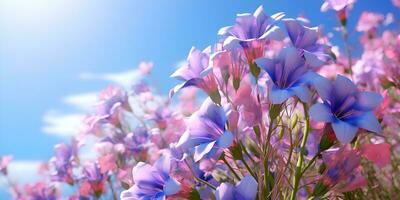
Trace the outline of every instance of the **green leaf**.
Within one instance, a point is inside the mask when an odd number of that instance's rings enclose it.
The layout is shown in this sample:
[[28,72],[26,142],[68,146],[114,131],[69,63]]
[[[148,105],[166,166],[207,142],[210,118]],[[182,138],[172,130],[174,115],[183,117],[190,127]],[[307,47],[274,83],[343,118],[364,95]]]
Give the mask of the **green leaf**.
[[191,200],[201,200],[199,192],[195,189],[193,189],[190,193],[188,199]]
[[259,68],[255,62],[251,63],[249,63],[250,71],[253,76],[257,79],[261,71],[261,69]]
[[242,150],[241,146],[237,144],[238,145],[233,145],[230,149],[231,152],[234,159],[237,160],[243,160],[243,157]]

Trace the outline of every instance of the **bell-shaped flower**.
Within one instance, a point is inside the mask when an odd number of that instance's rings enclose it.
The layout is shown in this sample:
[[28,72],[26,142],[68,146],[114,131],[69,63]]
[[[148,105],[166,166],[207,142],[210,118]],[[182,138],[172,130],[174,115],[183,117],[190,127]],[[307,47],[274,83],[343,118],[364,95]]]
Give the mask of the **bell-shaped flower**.
[[361,128],[371,132],[380,133],[382,132],[381,127],[374,113],[374,109],[379,105],[383,98],[379,94],[372,92],[363,92],[359,91],[352,81],[345,77],[340,75],[339,74],[331,84],[316,84],[315,87],[320,88],[318,91],[323,103],[318,103],[312,106],[309,111],[312,119],[323,122],[331,123],[335,134],[338,140],[343,143],[348,143],[352,141],[356,134],[359,128]]
[[236,186],[226,182],[220,184],[220,186],[216,189],[215,194],[216,199],[219,200],[230,200],[234,199],[239,200],[252,200],[256,199],[258,185],[255,179],[251,176],[247,175],[239,182],[238,182]]
[[196,162],[206,156],[212,156],[218,148],[226,148],[230,146],[233,141],[233,137],[232,133],[225,128],[225,124],[227,120],[226,113],[223,108],[215,104],[208,98],[204,102],[199,110],[191,116],[187,124],[188,125],[187,129],[180,139],[175,148],[181,148],[185,151],[191,151],[194,147],[194,158]]
[[263,57],[266,43],[269,39],[280,40],[284,38],[283,34],[278,26],[275,25],[277,21],[281,19],[285,15],[282,13],[278,13],[271,16],[267,16],[264,12],[263,6],[259,6],[253,14],[249,13],[238,14],[236,18],[236,23],[232,26],[224,27],[219,30],[218,34],[224,37],[224,46],[228,48],[235,48],[239,45],[244,49],[248,62],[249,63],[253,63],[256,58]]
[[298,97],[301,101],[305,102],[309,102],[311,98],[311,94],[308,85],[318,81],[323,78],[314,72],[306,65],[304,60],[299,53],[296,48],[284,48],[276,57],[272,59],[266,58],[260,58],[256,60],[257,65],[263,68],[268,74],[270,78],[271,88],[269,92],[269,98],[273,104],[280,104],[282,103],[291,97],[294,96]]
[[304,57],[306,61],[306,63],[314,67],[318,67],[326,63],[330,58],[329,51],[330,53],[330,47],[326,45],[318,43],[319,35],[319,27],[309,27],[302,24],[299,20],[293,19],[283,19],[288,33],[289,38],[292,43],[294,47],[298,49]]
[[220,51],[214,54],[211,58],[213,62],[213,66],[220,69],[223,78],[226,83],[229,79],[231,76],[232,84],[235,90],[239,90],[238,89],[243,78],[248,72],[248,65],[243,52],[241,49],[233,49],[231,50],[226,50]]
[[155,199],[159,200],[166,199],[166,197],[178,193],[181,188],[180,183],[170,176],[171,164],[171,160],[169,156],[162,156],[152,165],[147,164],[142,162],[137,163],[135,167],[133,168],[132,173],[134,184],[131,188],[122,192],[120,196],[121,200],[140,200]]
[[173,73],[171,76],[185,82],[178,85],[173,88],[170,92],[170,97],[181,89],[186,87],[193,86],[204,90],[212,99],[215,103],[220,103],[221,98],[218,89],[218,83],[215,76],[212,71],[212,68],[209,67],[209,57],[211,49],[210,46],[203,51],[201,51],[193,47],[192,48],[189,53],[186,63]]

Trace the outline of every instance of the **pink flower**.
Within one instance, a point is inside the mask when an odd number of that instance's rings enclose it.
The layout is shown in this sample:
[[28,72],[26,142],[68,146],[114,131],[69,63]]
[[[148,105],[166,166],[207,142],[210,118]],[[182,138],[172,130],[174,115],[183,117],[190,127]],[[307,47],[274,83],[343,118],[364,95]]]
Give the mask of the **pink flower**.
[[12,158],[13,157],[9,155],[5,155],[7,156],[0,157],[0,172],[4,174],[5,176],[7,173],[7,167],[10,162],[11,162]]
[[367,32],[375,30],[379,25],[383,23],[384,19],[384,17],[382,14],[378,14],[378,13],[364,11],[361,16],[359,20],[357,25],[356,30],[360,32]]
[[324,185],[331,187],[335,187],[335,190],[343,192],[352,190],[353,189],[361,187],[366,184],[365,178],[362,176],[361,172],[360,153],[357,151],[352,149],[349,144],[337,150],[325,152],[323,155],[324,162],[327,166],[322,178]]
[[381,168],[389,164],[391,160],[390,159],[390,145],[387,143],[383,143],[381,144],[363,144],[360,149],[362,155],[364,156],[369,160],[373,162]]
[[324,0],[326,1],[322,4],[321,9],[322,12],[325,12],[330,9],[337,11],[340,11],[346,8],[347,6],[352,4],[356,2],[356,0]]
[[141,62],[138,67],[140,72],[142,75],[146,75],[150,74],[151,71],[153,67],[153,63],[151,62]]
[[400,8],[400,0],[392,0],[393,5]]
[[117,166],[116,162],[117,162],[116,158],[114,154],[108,154],[98,158],[98,160],[99,164],[101,173],[103,173],[103,174],[109,171],[113,170],[117,168]]

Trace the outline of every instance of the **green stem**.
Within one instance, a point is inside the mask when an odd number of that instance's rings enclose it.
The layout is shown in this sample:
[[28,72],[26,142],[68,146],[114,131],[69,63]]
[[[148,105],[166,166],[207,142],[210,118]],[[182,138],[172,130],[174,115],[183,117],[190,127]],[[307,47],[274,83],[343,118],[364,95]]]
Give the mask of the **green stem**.
[[304,132],[300,148],[300,152],[298,160],[296,167],[295,175],[293,179],[293,189],[291,195],[290,200],[294,200],[296,199],[296,195],[298,190],[300,181],[302,174],[302,167],[304,160],[305,150],[306,152],[305,147],[310,129],[310,123],[307,104],[303,103],[304,110],[304,114],[306,123],[304,130]]
[[231,166],[227,160],[226,159],[224,155],[222,158],[223,162],[227,165],[231,172],[234,174],[235,178],[237,178],[239,181],[241,178],[239,176]]
[[313,164],[320,154],[321,152],[318,151],[316,155],[312,158],[306,166],[301,173],[301,176],[305,173],[308,168]]

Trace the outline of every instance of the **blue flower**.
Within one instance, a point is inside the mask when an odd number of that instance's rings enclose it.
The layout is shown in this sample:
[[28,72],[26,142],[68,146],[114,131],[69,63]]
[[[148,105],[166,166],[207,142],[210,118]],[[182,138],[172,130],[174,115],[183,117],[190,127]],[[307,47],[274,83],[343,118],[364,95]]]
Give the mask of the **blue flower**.
[[359,91],[352,81],[345,77],[340,75],[338,75],[336,79],[331,83],[317,84],[314,86],[319,88],[319,94],[324,103],[318,103],[312,106],[309,111],[311,118],[317,121],[331,123],[336,136],[339,141],[343,143],[348,143],[352,141],[356,134],[358,129],[360,128],[377,133],[382,133],[381,127],[373,112],[374,109],[379,105],[383,98],[379,94],[372,92],[363,92]]
[[223,183],[216,189],[215,194],[217,200],[230,200],[234,199],[239,200],[252,200],[256,199],[256,197],[258,185],[256,181],[253,177],[248,175],[249,176],[246,176],[235,186],[229,183]]
[[123,200],[148,200],[152,199],[161,200],[166,199],[166,197],[178,193],[181,187],[179,182],[178,182],[169,175],[171,167],[171,161],[170,157],[166,156],[162,156],[153,166],[142,162],[140,162],[133,168],[132,172],[133,180],[135,184],[130,188],[122,192],[120,198]]
[[298,97],[301,101],[305,102],[309,102],[311,98],[310,90],[309,90],[308,86],[323,78],[314,72],[306,65],[304,60],[299,53],[296,48],[286,48],[281,51],[279,55],[272,59],[266,58],[260,58],[256,60],[257,65],[263,68],[268,74],[270,78],[272,86],[269,95],[270,100],[274,104],[280,104],[282,103],[291,97],[294,96]]
[[207,98],[199,110],[191,116],[188,122],[188,127],[184,134],[181,137],[176,147],[184,149],[184,151],[188,151],[194,148],[194,158],[196,162],[203,158],[203,157],[207,155],[211,156],[218,148],[225,148],[230,146],[233,141],[233,137],[232,133],[225,129],[225,124],[227,120],[226,113],[222,107],[218,106],[211,101],[210,98]]
[[263,6],[259,6],[254,14],[248,13],[238,14],[236,19],[236,23],[232,26],[223,27],[218,31],[218,35],[224,36],[224,46],[229,49],[236,48],[239,46],[243,49],[246,55],[248,62],[251,63],[256,59],[263,56],[266,43],[266,41],[271,39],[276,40],[280,40],[284,38],[284,35],[281,31],[279,27],[275,25],[277,21],[281,19],[285,15],[282,13],[278,13],[272,16],[267,16],[264,12]]
[[329,46],[323,44],[317,43],[319,36],[319,27],[308,27],[303,25],[300,21],[293,19],[283,19],[290,39],[294,47],[298,49],[304,57],[306,61],[306,63],[314,67],[317,67],[322,65],[332,58],[329,55],[330,50]]

